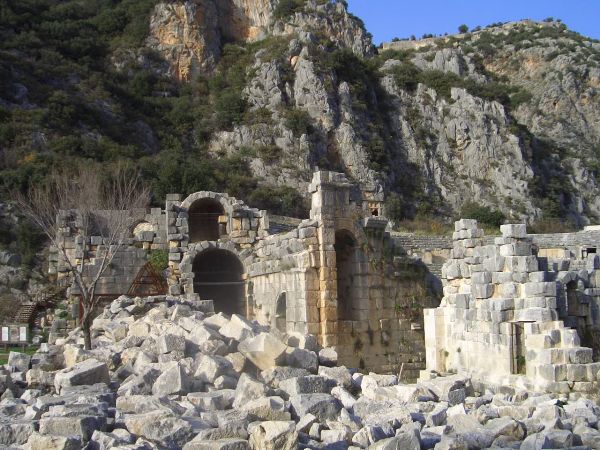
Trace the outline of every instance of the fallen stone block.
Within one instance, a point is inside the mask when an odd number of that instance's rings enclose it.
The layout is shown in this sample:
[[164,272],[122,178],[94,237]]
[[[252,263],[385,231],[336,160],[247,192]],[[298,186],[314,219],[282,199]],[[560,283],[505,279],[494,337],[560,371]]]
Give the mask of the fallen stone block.
[[9,354],[8,363],[7,361],[8,366],[12,367],[20,372],[25,372],[30,369],[31,360],[31,356],[24,353],[15,352],[11,351]]
[[[223,326],[219,329],[219,333],[223,336],[227,338],[235,340],[239,342],[250,338],[254,336],[254,333],[252,323],[243,317],[237,314],[233,314],[228,322]],[[206,319],[203,323],[206,324]]]
[[221,356],[215,355],[201,355],[197,363],[197,368],[194,374],[194,378],[206,383],[210,383],[213,384],[217,377],[224,375],[234,374],[233,366],[229,360]]
[[261,370],[266,370],[274,367],[280,364],[285,356],[287,346],[271,333],[260,333],[259,335],[242,341],[238,346],[238,351],[249,360],[257,367]]
[[170,334],[167,334],[159,336],[155,339],[156,345],[156,349],[158,353],[162,354],[174,352],[185,352],[185,338],[180,335]]
[[39,423],[39,432],[44,435],[61,436],[65,437],[74,436],[80,436],[83,441],[88,441],[95,430],[104,431],[106,428],[106,417],[95,416],[71,417],[43,417]]
[[252,400],[264,397],[267,391],[267,387],[259,381],[254,379],[247,374],[242,374],[238,382],[235,392],[235,399],[232,406],[237,409],[244,405],[246,403]]
[[282,398],[275,396],[271,397],[267,397],[255,399],[244,404],[239,408],[242,410],[248,412],[249,416],[255,420],[266,421],[287,421],[291,420],[291,416],[286,407],[286,404]]
[[83,445],[81,439],[77,436],[69,436],[65,437],[57,436],[48,436],[37,433],[33,433],[28,440],[26,446],[30,450],[80,450]]
[[190,385],[190,380],[182,366],[178,362],[174,362],[157,378],[152,387],[152,393],[155,395],[185,395],[189,391]]
[[124,419],[124,423],[128,431],[135,435],[149,440],[161,446],[171,449],[181,448],[191,439],[193,432],[191,425],[187,422],[171,415],[167,415],[164,411],[154,411],[145,414],[125,415]]
[[196,438],[184,445],[183,450],[250,450],[251,448],[247,440],[236,438],[227,438],[215,440],[197,440]]
[[330,393],[332,385],[331,381],[324,377],[316,375],[309,375],[311,376],[306,376],[290,378],[279,382],[279,388],[291,396],[310,393]]
[[219,390],[210,392],[191,393],[187,395],[187,399],[195,406],[205,411],[222,410],[230,409],[232,407],[235,396],[235,390],[228,389]]
[[333,367],[337,365],[338,359],[338,355],[336,351],[332,348],[327,347],[322,349],[318,353],[318,359],[319,365],[329,367]]
[[36,430],[35,425],[32,421],[24,420],[10,420],[8,423],[4,422],[0,422],[0,445],[4,446],[19,445],[25,444],[29,438]]
[[290,398],[291,411],[295,418],[299,418],[307,414],[312,414],[316,416],[320,423],[328,420],[335,420],[339,413],[342,407],[341,402],[334,397],[328,394],[300,394]]
[[71,367],[60,371],[56,374],[54,383],[56,391],[60,393],[64,387],[86,385],[92,385],[98,383],[110,383],[110,378],[107,365],[94,359],[89,359],[82,362],[78,363]]
[[291,421],[269,421],[261,423],[252,430],[249,441],[252,449],[257,450],[296,450],[298,446],[298,434],[296,430],[295,423]]

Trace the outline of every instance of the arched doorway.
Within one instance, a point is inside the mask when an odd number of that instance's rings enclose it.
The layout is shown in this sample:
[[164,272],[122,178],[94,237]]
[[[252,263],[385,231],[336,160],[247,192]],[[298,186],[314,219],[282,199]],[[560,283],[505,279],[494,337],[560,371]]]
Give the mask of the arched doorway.
[[287,296],[285,291],[278,296],[276,304],[275,319],[275,325],[277,329],[283,333],[287,332]]
[[213,300],[215,312],[222,312],[226,314],[234,314],[246,315],[244,268],[239,259],[231,252],[219,249],[209,249],[197,255],[193,262],[194,282],[194,292],[200,295],[201,299]]
[[191,205],[188,211],[189,235],[190,243],[205,241],[217,241],[221,235],[226,230],[221,230],[218,218],[224,214],[224,210],[221,204],[217,201],[211,198],[204,198],[196,201]]
[[351,321],[360,320],[360,288],[359,284],[360,274],[360,254],[355,237],[348,231],[342,230],[335,233],[335,243],[334,247],[336,256],[337,278],[337,297],[338,319]]

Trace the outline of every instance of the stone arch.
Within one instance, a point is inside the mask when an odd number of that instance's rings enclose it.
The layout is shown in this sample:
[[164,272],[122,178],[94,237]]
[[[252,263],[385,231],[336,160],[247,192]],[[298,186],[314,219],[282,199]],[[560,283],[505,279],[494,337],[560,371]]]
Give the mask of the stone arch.
[[193,291],[199,295],[201,299],[213,300],[215,311],[227,314],[234,314],[247,315],[247,308],[245,282],[246,278],[244,266],[236,252],[214,246],[206,249],[191,256],[193,279]]
[[220,217],[224,215],[225,211],[220,202],[213,198],[208,197],[204,197],[193,202],[188,209],[189,242],[192,243],[206,241],[217,241],[221,235],[227,233],[226,227],[220,225]]
[[287,293],[282,291],[277,298],[275,308],[275,327],[280,331],[284,333],[287,331]]
[[355,321],[362,319],[361,310],[368,310],[368,304],[364,304],[364,299],[362,293],[363,275],[361,271],[361,265],[364,256],[360,248],[358,241],[353,233],[345,229],[336,231],[334,248],[336,257],[337,297],[337,309],[338,320]]
[[143,233],[150,232],[154,233],[154,226],[149,222],[145,220],[136,220],[129,228],[130,233],[135,239]]

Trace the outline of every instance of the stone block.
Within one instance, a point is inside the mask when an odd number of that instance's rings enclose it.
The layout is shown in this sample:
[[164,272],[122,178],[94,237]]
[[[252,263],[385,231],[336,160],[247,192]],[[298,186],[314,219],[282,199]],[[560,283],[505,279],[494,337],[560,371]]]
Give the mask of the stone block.
[[88,385],[99,383],[110,383],[110,378],[107,365],[94,359],[89,359],[76,364],[69,368],[61,370],[56,374],[54,382],[56,391],[60,392],[62,388],[73,386]]
[[472,283],[477,284],[488,284],[492,282],[492,275],[489,271],[485,271],[483,272],[479,272],[473,273],[471,279],[472,279]]
[[583,381],[592,381],[587,379],[587,370],[586,365],[582,364],[567,364],[567,381],[574,381],[578,382]]
[[489,284],[473,284],[472,287],[474,297],[478,299],[486,299],[491,297],[493,293],[493,285]]
[[528,282],[524,284],[524,296],[527,297],[552,296],[556,296],[556,283],[550,282]]
[[592,362],[593,353],[592,349],[583,347],[573,348],[565,349],[565,351],[568,355],[568,361],[572,364],[587,364]]
[[455,222],[455,231],[467,230],[472,229],[476,229],[477,227],[477,221],[473,219],[461,219]]
[[334,397],[328,394],[315,393],[317,394],[301,394],[290,398],[291,411],[296,418],[302,417],[309,413],[315,415],[320,422],[324,422],[327,420],[335,420],[342,407],[341,402]]
[[298,448],[298,434],[294,421],[267,421],[261,423],[252,429],[250,437],[250,445],[252,449],[271,450],[294,450]]
[[244,340],[238,345],[238,351],[262,371],[276,366],[285,356],[287,346],[274,335],[270,333],[260,333],[258,336]]
[[513,238],[522,239],[527,237],[527,233],[526,224],[504,224],[506,225],[501,225],[500,230],[504,238]]

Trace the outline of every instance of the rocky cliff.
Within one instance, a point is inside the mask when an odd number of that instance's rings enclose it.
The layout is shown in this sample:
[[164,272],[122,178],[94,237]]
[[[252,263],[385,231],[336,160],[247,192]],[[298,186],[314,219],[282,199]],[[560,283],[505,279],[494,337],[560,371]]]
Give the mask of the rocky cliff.
[[[567,220],[578,226],[600,219],[598,192],[600,137],[599,85],[600,43],[570,31],[561,22],[523,22],[498,25],[456,36],[389,43],[376,50],[360,19],[349,13],[344,1],[310,0],[205,0],[163,1],[143,0],[121,4],[122,13],[103,8],[66,14],[77,3],[71,0],[63,4],[41,3],[37,14],[29,15],[12,6],[14,14],[23,20],[1,23],[3,59],[0,63],[2,136],[7,137],[0,143],[3,177],[19,187],[47,164],[87,157],[102,162],[125,158],[136,162],[152,185],[158,204],[166,192],[187,192],[201,189],[226,190],[252,204],[286,214],[303,214],[299,206],[311,173],[316,168],[342,170],[368,190],[385,191],[390,199],[388,213],[397,219],[419,216],[453,217],[473,205],[511,220]],[[39,52],[39,42],[46,42],[47,50]]]
[[[460,212],[466,201],[501,211],[507,218],[536,220],[545,217],[567,217],[579,225],[596,219],[600,209],[595,169],[600,129],[597,97],[599,44],[569,31],[562,24],[525,22],[494,27],[471,34],[432,40],[425,46],[419,41],[388,45],[374,56],[362,26],[347,13],[343,4],[307,2],[303,10],[279,21],[272,17],[273,8],[265,7],[260,37],[287,39],[279,53],[257,51],[252,59],[244,94],[251,110],[267,110],[276,126],[241,124],[213,135],[209,148],[214,152],[224,149],[230,154],[246,148],[271,146],[282,150],[280,164],[272,164],[257,156],[251,165],[254,175],[302,188],[308,172],[318,165],[343,169],[364,185],[398,192],[406,217],[421,212],[451,215]],[[294,136],[285,125],[284,109],[304,111],[311,119],[312,132]],[[197,52],[198,67],[212,67],[217,51],[202,60],[202,51]],[[154,17],[164,14],[163,6],[158,5]],[[235,39],[248,40],[244,31]],[[173,72],[182,79],[180,67]],[[256,23],[250,14],[245,22]],[[208,31],[202,39],[211,39]]]

